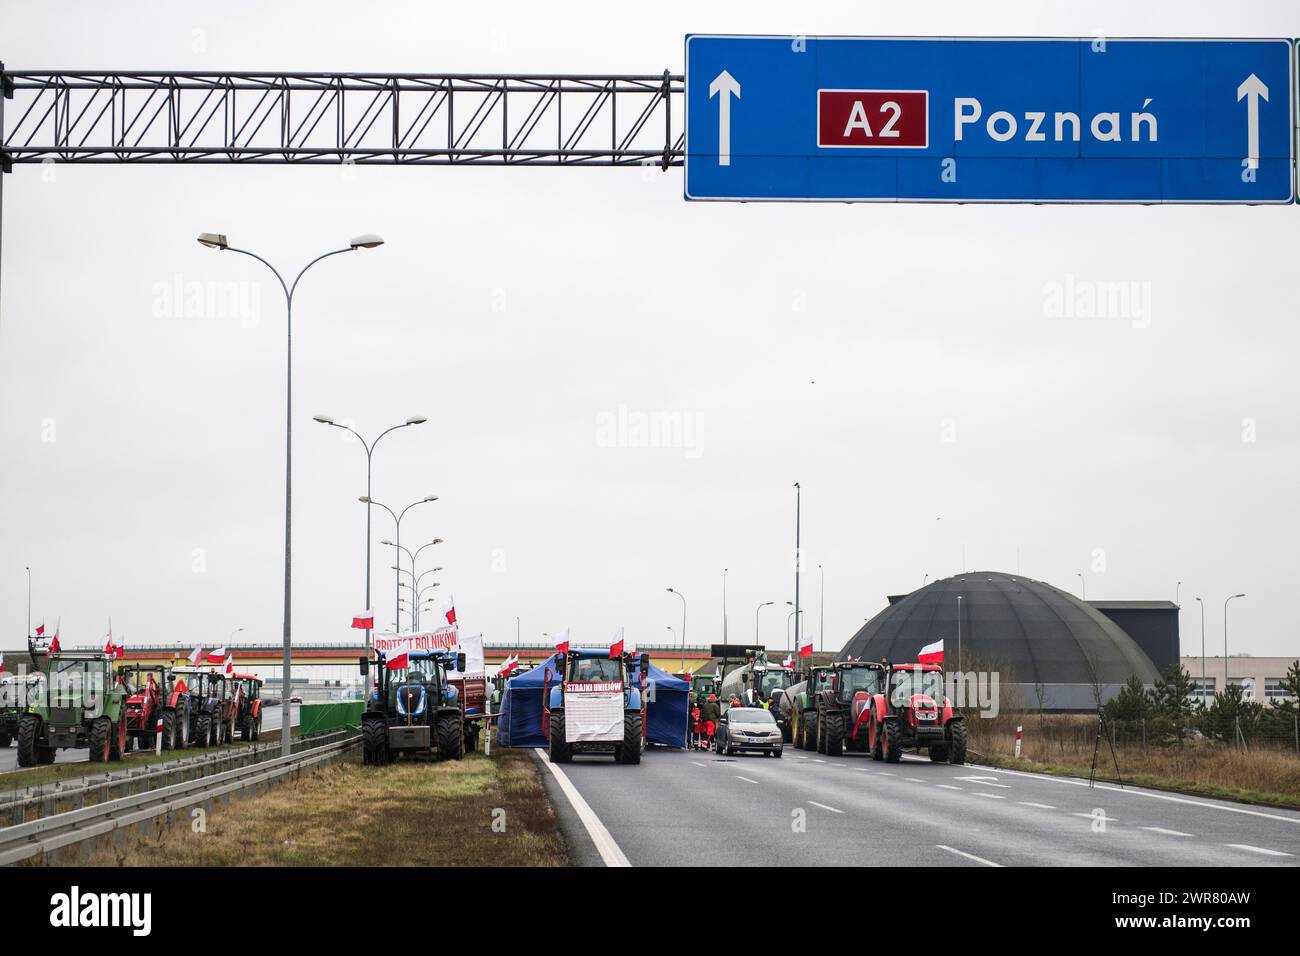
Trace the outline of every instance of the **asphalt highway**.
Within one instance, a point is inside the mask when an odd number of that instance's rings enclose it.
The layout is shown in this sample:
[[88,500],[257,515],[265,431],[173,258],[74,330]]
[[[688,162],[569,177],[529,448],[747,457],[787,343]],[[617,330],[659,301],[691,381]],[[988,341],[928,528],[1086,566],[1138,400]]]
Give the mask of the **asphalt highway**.
[[[1300,866],[1300,812],[1106,784],[1089,789],[1086,779],[1054,777],[968,765],[957,767],[908,754],[896,765],[872,761],[868,754],[825,757],[787,747],[781,759],[756,754],[726,758],[710,753],[651,749],[638,766],[620,766],[607,757],[579,757],[559,768],[590,811],[575,811],[558,776],[543,767],[543,778],[576,862],[587,866],[626,862],[633,866],[730,865],[751,866],[796,862],[807,865],[1072,866]],[[582,816],[599,820],[615,849],[593,838]],[[544,751],[534,751],[545,765]]]
[[[264,708],[262,725],[263,731],[280,730],[283,718],[280,704]],[[54,764],[89,762],[88,751],[84,749],[57,750]],[[17,762],[17,748],[15,743],[11,743],[9,747],[0,750],[0,774],[18,769]],[[291,720],[294,726],[298,726],[298,705],[294,703]]]

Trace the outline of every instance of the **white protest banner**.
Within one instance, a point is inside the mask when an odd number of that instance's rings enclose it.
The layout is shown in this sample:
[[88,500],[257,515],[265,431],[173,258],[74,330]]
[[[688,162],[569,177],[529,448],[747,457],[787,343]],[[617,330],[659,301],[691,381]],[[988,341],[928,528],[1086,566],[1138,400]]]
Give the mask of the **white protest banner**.
[[605,681],[601,682],[569,682],[565,687],[564,699],[565,711],[565,736],[567,742],[588,741],[622,741],[624,730],[623,698],[623,681]]

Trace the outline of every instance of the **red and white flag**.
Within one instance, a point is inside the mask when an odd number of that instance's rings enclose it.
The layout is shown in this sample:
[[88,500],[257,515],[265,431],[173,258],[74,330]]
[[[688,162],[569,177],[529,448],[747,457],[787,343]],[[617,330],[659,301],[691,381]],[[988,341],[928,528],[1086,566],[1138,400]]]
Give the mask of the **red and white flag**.
[[812,657],[814,644],[810,639],[808,642],[798,647],[798,656],[801,658]]
[[510,674],[519,665],[519,660],[518,655],[510,654],[503,663],[498,673],[502,676]]
[[938,641],[927,645],[921,648],[917,658],[918,662],[924,664],[937,664],[942,665],[944,660],[943,643],[942,639]]
[[374,629],[374,614],[373,610],[368,609],[353,617],[351,628],[358,629]]
[[208,663],[223,663],[227,655],[227,646],[223,646],[208,652],[206,659]]
[[782,665],[785,668],[790,668],[794,661],[793,655],[787,654],[786,658],[783,660]]
[[233,654],[231,654],[226,657],[224,671],[225,676],[230,677],[234,675]]
[[616,640],[610,645],[609,652],[609,657],[612,659],[620,657],[624,652],[624,631],[621,627],[616,635]]
[[124,643],[114,644],[113,655],[116,659],[122,659],[124,656],[125,647]]
[[43,621],[35,630],[35,636],[43,636],[45,628]]
[[449,594],[449,608],[445,613],[445,615],[448,625],[455,625],[457,621],[453,598]]
[[110,635],[103,650],[104,655],[115,656],[115,646]]
[[196,646],[195,648],[187,658],[193,666],[197,666],[204,655],[201,646]]
[[567,628],[553,636],[556,640],[555,648],[557,653],[562,654],[567,654],[570,648],[569,629]]
[[56,632],[49,646],[48,651],[49,654],[56,654],[60,652],[59,634],[56,628]]
[[386,662],[387,669],[392,670],[404,670],[408,668],[409,662],[409,652],[405,652],[390,658]]
[[0,673],[4,673],[4,653],[0,650]]

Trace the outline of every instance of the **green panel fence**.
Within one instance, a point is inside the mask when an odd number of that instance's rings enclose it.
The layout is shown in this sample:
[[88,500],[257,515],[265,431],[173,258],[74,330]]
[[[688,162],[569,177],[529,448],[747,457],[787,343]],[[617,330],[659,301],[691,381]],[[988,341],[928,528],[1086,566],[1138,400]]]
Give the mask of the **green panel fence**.
[[359,726],[364,708],[364,701],[348,701],[300,705],[299,714],[299,734],[303,736],[335,730],[349,726]]

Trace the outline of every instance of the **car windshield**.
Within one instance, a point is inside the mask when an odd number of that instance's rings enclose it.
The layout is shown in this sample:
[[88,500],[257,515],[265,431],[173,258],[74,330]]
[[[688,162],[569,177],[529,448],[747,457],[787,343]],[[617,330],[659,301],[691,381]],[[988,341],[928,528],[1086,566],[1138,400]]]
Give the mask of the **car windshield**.
[[621,680],[621,666],[619,660],[607,658],[577,658],[574,664],[572,680],[579,682],[604,682]]
[[860,690],[875,691],[879,686],[878,682],[881,672],[873,668],[859,667],[851,667],[841,671],[840,680],[845,691],[850,695]]
[[906,706],[913,695],[920,694],[928,696],[938,702],[944,696],[942,674],[938,671],[895,670],[890,677],[890,691],[891,703],[895,706]]
[[762,708],[732,707],[728,714],[729,721],[736,724],[774,724],[774,718],[768,710]]

